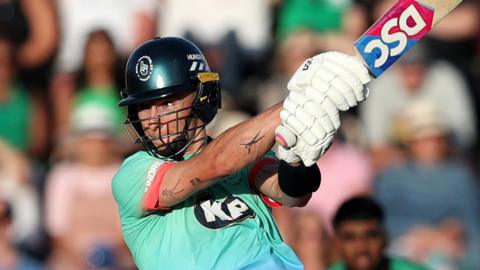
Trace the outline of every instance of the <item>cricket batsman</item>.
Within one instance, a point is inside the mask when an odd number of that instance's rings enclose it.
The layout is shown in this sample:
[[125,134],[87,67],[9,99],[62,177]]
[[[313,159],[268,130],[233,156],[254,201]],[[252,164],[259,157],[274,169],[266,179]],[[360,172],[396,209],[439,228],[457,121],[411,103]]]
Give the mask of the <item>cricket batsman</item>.
[[[181,38],[165,37],[147,41],[132,52],[126,67],[126,88],[122,91],[119,105],[128,107],[128,115],[125,124],[134,142],[143,145],[144,149],[127,158],[113,179],[112,188],[120,214],[124,239],[138,267],[145,270],[170,269],[303,269],[303,265],[288,245],[283,242],[271,214],[271,207],[303,207],[320,184],[320,172],[316,162],[328,149],[340,124],[339,111],[345,111],[367,98],[368,91],[365,85],[370,79],[368,71],[361,62],[350,56],[336,52],[323,53],[305,61],[288,83],[289,94],[285,101],[252,118],[229,129],[213,140],[206,135],[205,127],[215,116],[221,105],[221,88],[219,74],[211,72],[203,54],[193,43]],[[292,138],[278,138],[289,141],[290,149],[280,147],[276,155],[269,150],[274,146],[276,130],[280,135],[282,129],[287,129],[297,136],[292,143]]]

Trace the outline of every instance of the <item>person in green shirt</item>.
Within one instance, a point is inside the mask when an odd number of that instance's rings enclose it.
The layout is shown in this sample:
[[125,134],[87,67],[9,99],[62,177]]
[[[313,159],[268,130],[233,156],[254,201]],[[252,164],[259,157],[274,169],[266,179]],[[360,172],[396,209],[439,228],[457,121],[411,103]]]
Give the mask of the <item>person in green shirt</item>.
[[353,1],[349,0],[284,0],[280,6],[278,17],[278,26],[276,35],[280,40],[285,38],[299,29],[308,29],[317,34],[332,32],[340,32],[342,27],[342,19],[347,10],[352,4]]
[[427,268],[402,258],[389,257],[384,253],[387,245],[387,238],[385,230],[383,226],[383,211],[377,202],[368,197],[353,197],[344,202],[337,211],[333,219],[333,226],[335,234],[334,241],[342,260],[329,268],[327,270],[427,270]]
[[[369,72],[360,62],[340,53],[320,55],[304,62],[289,83],[291,94],[284,105],[278,104],[258,115],[229,129],[214,139],[207,137],[205,127],[214,117],[220,105],[220,82],[218,73],[211,72],[203,54],[193,43],[181,38],[165,37],[147,41],[134,50],[126,65],[126,88],[122,91],[120,105],[128,108],[125,125],[135,143],[143,144],[144,149],[126,159],[112,180],[112,189],[120,214],[123,236],[137,266],[142,269],[303,269],[302,264],[293,251],[282,239],[271,214],[271,207],[285,206],[289,207],[304,206],[320,184],[320,172],[315,162],[328,149],[339,126],[339,108],[346,110],[365,99],[367,92],[361,82]],[[276,157],[270,150],[274,145],[276,129],[280,127],[294,132],[296,142],[288,149],[280,147]],[[312,88],[312,81],[323,81],[326,74],[334,76],[325,82],[323,91]],[[311,87],[310,96],[303,91],[307,87]],[[325,62],[336,66],[330,68]]]

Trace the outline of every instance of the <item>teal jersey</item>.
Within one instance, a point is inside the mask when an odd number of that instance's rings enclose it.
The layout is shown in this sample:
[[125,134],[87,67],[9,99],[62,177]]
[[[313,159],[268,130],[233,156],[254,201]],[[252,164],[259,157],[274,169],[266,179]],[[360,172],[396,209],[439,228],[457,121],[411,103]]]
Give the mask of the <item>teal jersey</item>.
[[[388,270],[427,270],[429,269],[425,267],[412,262],[406,259],[400,258],[389,258],[389,265]],[[327,269],[330,270],[345,270],[347,269],[344,263],[342,262],[341,262],[336,264],[329,268]]]
[[144,195],[152,183],[157,171],[165,161],[151,156],[144,152],[138,152],[125,160],[112,182],[113,193],[119,208],[124,239],[132,254],[135,262],[139,268],[148,270],[165,269],[303,269],[303,266],[291,248],[283,242],[275,223],[271,215],[271,210],[251,187],[248,178],[251,168],[247,167],[230,176],[224,177],[208,188],[196,193],[170,209],[147,213],[141,209]]

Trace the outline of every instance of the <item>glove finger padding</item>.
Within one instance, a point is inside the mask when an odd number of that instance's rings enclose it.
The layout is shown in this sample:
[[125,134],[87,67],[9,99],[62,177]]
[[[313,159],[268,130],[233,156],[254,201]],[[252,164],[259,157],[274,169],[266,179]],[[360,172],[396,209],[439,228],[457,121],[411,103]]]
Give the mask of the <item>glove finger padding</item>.
[[352,88],[344,79],[340,77],[336,77],[332,82],[331,80],[331,92],[340,94],[346,101],[347,105],[345,110],[347,110],[352,107],[355,107],[358,103],[357,98]]
[[[359,78],[351,71],[346,67],[345,67],[340,63],[333,61],[327,58],[324,62],[325,67],[329,69],[340,77],[349,85],[352,91],[355,96],[356,102],[364,101],[365,97],[363,90],[363,85]],[[354,107],[357,104],[355,103]]]
[[324,117],[317,111],[323,111],[327,113],[336,130],[340,127],[340,117],[339,112],[337,108],[330,98],[324,95],[315,89],[311,87],[307,87],[305,91],[305,95],[308,99],[313,101],[319,105],[317,110],[309,108],[309,112],[313,114],[318,118]]
[[327,137],[316,145],[314,146],[309,146],[301,139],[298,140],[296,145],[288,151],[290,151],[300,157],[305,166],[309,167],[316,163],[319,158],[328,150],[331,145],[333,141],[333,135],[328,137]]
[[[321,134],[326,133],[319,127],[314,125],[314,120],[309,123],[303,123],[301,119],[296,116],[289,113],[283,110],[280,114],[282,121],[283,125],[289,128],[290,131],[295,134],[295,136],[303,138],[309,145],[313,145],[317,143],[320,139],[315,134]],[[312,129],[315,129],[315,132],[312,132]]]
[[304,95],[295,92],[291,92],[284,101],[283,105],[283,109],[280,113],[280,117],[283,123],[287,126],[297,135],[302,135],[306,129],[309,122],[313,123],[314,118],[303,110],[301,105],[308,101],[307,100]]
[[298,119],[295,115],[283,110],[280,113],[280,117],[282,121],[282,124],[289,128],[296,136],[300,136],[303,134],[307,127],[302,123],[300,119]]
[[334,103],[337,108],[341,110],[347,110],[349,107],[348,102],[345,96],[332,85],[332,82],[336,81],[337,76],[332,72],[324,67],[323,67],[318,70],[316,76],[312,80],[312,87],[321,93],[329,97]]
[[[338,110],[333,107],[336,112],[332,112],[336,117],[332,120],[329,114],[324,111],[320,105],[309,99],[303,94],[299,92],[291,92],[284,102],[284,109],[281,111],[280,116],[283,124],[295,133],[295,135],[303,137],[303,138],[308,145],[315,145],[320,140],[321,140],[326,136],[335,132],[340,123],[338,116]],[[333,123],[334,120],[338,123]]]
[[[312,77],[312,87],[331,98],[334,102],[337,108],[343,111],[347,110],[351,107],[356,106],[358,101],[355,91],[351,84],[354,84],[353,79],[351,83],[348,82],[349,80],[345,73],[338,73],[339,70],[343,70],[343,68],[329,60],[323,62],[324,66],[318,68],[314,77]],[[361,82],[357,79],[356,79],[357,83]],[[361,83],[359,86],[361,91]]]
[[363,63],[356,59],[355,57],[338,52],[328,52],[319,55],[319,56],[337,63],[342,66],[346,69],[349,70],[356,75],[356,77],[360,80],[362,84],[366,84],[371,81],[372,77],[370,75],[368,70]]

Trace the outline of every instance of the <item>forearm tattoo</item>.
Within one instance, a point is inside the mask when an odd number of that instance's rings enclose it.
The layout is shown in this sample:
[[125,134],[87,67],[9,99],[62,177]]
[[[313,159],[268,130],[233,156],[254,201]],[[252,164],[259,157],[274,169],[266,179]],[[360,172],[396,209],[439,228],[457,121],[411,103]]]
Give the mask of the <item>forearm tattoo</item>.
[[248,153],[250,153],[255,144],[265,137],[265,135],[261,135],[260,137],[260,132],[259,132],[253,137],[250,142],[242,144],[240,145],[244,146],[244,148],[248,150]]
[[178,191],[176,190],[180,182],[180,179],[178,179],[177,183],[175,185],[172,189],[167,189],[167,188],[162,191],[162,196],[165,196],[169,198],[170,199],[176,199],[178,194],[184,191],[184,189],[178,190]]
[[194,186],[198,185],[198,184],[202,183],[202,180],[199,178],[195,178],[191,180],[190,181],[191,185]]

